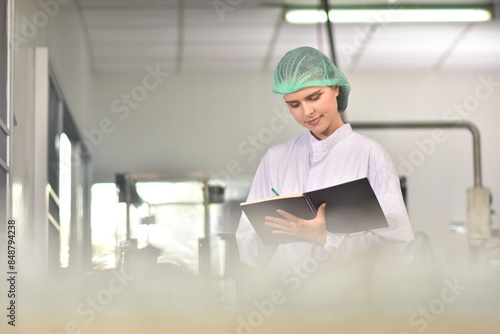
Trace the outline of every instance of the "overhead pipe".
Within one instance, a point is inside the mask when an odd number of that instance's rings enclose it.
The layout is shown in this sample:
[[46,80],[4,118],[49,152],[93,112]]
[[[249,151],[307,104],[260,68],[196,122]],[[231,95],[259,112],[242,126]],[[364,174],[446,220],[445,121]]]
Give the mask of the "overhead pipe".
[[329,44],[331,59],[335,65],[337,65],[335,52],[334,45],[333,30],[332,23],[330,20],[329,16],[330,8],[328,2],[328,0],[322,0],[323,10],[325,11],[326,15],[326,24],[329,40]]

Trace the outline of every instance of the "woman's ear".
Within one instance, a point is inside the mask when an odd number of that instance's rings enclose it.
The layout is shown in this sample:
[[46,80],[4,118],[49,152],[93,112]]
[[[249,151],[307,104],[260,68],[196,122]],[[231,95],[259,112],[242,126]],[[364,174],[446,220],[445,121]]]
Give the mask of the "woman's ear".
[[330,86],[337,97],[339,95],[340,91],[340,87],[338,86]]

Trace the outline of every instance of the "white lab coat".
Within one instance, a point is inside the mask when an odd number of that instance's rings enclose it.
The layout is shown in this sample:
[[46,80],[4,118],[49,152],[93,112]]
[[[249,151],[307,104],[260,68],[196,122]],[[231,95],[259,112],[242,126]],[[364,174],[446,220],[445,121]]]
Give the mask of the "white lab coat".
[[276,246],[265,246],[243,213],[236,234],[242,262],[254,267],[286,268],[298,263],[307,257],[323,258],[328,254],[330,259],[338,260],[343,259],[352,254],[366,250],[374,244],[386,244],[399,251],[404,250],[414,237],[401,193],[399,178],[395,166],[384,148],[373,140],[352,131],[350,124],[345,124],[326,139],[319,141],[309,133],[298,136],[270,148],[261,160],[248,196],[248,201],[261,199],[274,196],[270,188],[276,189],[281,195],[295,194],[335,185],[367,177],[379,201],[389,224],[388,228],[350,234],[327,233],[327,240],[323,247],[308,241],[283,244]]

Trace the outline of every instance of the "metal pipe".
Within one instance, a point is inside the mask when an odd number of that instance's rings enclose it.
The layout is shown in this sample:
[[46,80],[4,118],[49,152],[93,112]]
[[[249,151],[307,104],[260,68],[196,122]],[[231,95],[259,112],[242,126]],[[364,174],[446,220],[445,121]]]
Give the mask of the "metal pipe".
[[463,128],[468,130],[471,132],[473,141],[473,149],[474,187],[482,187],[481,161],[480,144],[480,137],[479,130],[476,125],[468,121],[457,121],[453,122],[439,121],[430,121],[426,122],[420,121],[415,122],[350,122],[350,124],[353,128],[362,129],[417,129],[440,128],[452,128],[450,129]]
[[326,14],[326,24],[329,40],[329,45],[330,49],[331,59],[335,65],[337,65],[335,52],[334,48],[334,44],[333,31],[332,24],[329,17],[330,8],[329,7],[328,0],[324,0],[322,1],[323,5],[323,8]]

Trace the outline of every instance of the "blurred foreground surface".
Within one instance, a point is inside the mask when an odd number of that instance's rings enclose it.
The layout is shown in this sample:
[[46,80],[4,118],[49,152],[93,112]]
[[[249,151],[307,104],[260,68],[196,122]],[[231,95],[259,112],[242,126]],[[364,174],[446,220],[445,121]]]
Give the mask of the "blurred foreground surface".
[[308,333],[377,333],[392,334],[437,333],[498,334],[500,327],[500,272],[497,267],[469,266],[451,269],[445,273],[414,263],[396,263],[389,261],[372,260],[339,265],[322,265],[308,260],[277,275],[259,272],[246,268],[241,270],[237,282],[243,283],[236,287],[235,282],[215,278],[205,279],[175,267],[166,267],[126,274],[111,270],[80,275],[69,274],[46,280],[20,275],[16,313],[16,327],[8,326],[8,317],[2,316],[1,333],[53,334],[116,333]]

